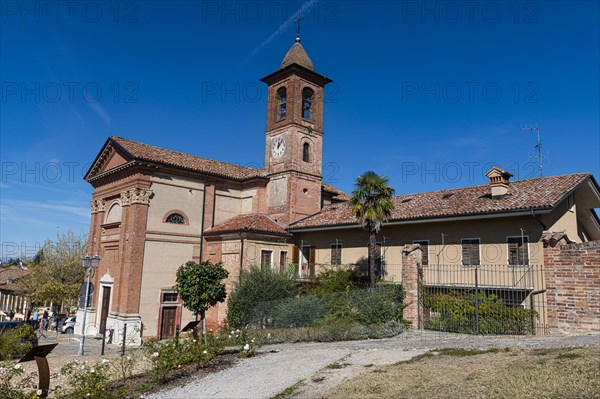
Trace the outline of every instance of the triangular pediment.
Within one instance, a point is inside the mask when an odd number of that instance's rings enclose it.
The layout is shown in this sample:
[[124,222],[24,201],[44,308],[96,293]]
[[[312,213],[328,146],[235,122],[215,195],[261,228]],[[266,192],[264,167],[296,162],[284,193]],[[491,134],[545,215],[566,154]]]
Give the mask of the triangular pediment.
[[109,139],[104,146],[96,158],[85,177],[88,180],[94,177],[118,168],[129,163],[134,158],[111,139]]

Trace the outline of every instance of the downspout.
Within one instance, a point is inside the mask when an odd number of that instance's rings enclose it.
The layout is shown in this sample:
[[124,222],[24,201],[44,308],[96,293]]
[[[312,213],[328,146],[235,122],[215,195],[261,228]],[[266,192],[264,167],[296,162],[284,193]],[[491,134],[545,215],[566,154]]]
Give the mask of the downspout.
[[534,209],[530,209],[532,217],[542,226],[543,230],[543,231],[547,231],[547,227],[546,226],[535,214],[533,210]]

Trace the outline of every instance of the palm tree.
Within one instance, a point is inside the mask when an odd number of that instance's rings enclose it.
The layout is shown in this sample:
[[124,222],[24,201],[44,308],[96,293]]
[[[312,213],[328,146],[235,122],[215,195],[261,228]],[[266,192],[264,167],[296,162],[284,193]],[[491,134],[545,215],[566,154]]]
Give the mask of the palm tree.
[[369,234],[368,252],[369,254],[369,273],[371,286],[375,285],[376,240],[376,236],[381,228],[383,222],[388,220],[394,207],[392,200],[395,190],[389,186],[387,177],[378,175],[372,171],[367,171],[356,179],[355,185],[355,189],[352,193],[352,197],[349,201],[349,206],[356,217],[358,221]]

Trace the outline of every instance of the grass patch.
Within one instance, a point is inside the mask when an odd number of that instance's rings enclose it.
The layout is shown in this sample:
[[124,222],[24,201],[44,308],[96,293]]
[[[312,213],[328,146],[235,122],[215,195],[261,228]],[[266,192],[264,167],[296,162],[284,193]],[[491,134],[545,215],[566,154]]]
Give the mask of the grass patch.
[[431,352],[427,352],[420,355],[415,356],[408,360],[400,361],[397,362],[393,365],[408,364],[415,363],[420,361],[434,356],[435,355]]
[[337,363],[333,363],[327,366],[326,367],[326,368],[331,369],[339,369],[344,368],[350,365],[350,363],[339,363],[335,362]]
[[[580,399],[597,398],[600,391],[600,369],[597,362],[600,357],[600,348],[595,347],[551,349],[547,351],[551,356],[542,355],[540,351],[512,348],[508,353],[504,350],[450,350],[438,351],[436,355],[430,352],[407,361],[384,367],[379,367],[371,372],[343,384],[327,397],[334,399],[372,399],[386,397],[408,397],[412,399],[447,398],[461,398],[470,399],[481,398],[504,399],[539,398],[561,398]],[[478,355],[476,362],[471,356]],[[568,367],[564,366],[567,359]]]
[[497,348],[493,348],[485,350],[473,349],[446,348],[437,351],[440,355],[451,356],[459,356],[457,357],[472,356],[479,355],[489,353],[498,353],[501,351]]
[[300,387],[304,384],[305,380],[301,379],[293,385],[285,389],[281,392],[274,396],[272,399],[279,399],[286,398],[294,394],[298,389]]

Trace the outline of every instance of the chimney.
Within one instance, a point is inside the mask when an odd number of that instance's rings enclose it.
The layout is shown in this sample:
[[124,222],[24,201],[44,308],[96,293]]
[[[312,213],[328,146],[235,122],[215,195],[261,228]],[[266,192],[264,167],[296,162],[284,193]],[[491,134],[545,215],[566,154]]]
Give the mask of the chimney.
[[494,166],[491,170],[486,173],[486,175],[489,179],[489,184],[491,188],[491,198],[496,199],[502,198],[508,194],[509,179],[514,175],[496,166]]

